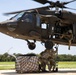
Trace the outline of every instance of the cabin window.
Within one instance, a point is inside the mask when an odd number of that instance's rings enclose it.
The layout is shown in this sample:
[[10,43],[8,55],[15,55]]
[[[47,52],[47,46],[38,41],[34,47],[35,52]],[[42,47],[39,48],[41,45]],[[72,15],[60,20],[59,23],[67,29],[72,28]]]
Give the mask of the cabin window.
[[27,13],[22,17],[22,21],[25,22],[32,23],[33,21],[33,15],[31,13]]
[[47,29],[47,24],[46,23],[42,23],[41,26],[42,29]]
[[37,13],[36,18],[37,19],[36,26],[39,27],[40,27],[40,17]]

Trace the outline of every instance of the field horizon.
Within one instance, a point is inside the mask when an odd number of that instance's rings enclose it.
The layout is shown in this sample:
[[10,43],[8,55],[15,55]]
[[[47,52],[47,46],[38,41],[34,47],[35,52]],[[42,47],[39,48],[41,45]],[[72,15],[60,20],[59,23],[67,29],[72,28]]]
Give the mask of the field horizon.
[[[71,62],[67,61],[61,62],[63,61],[59,62],[58,61],[58,65],[57,63],[59,69],[64,69],[65,67],[65,69],[69,68],[72,69],[72,68],[76,69],[76,62],[74,61],[69,61]],[[15,62],[0,62],[0,70],[11,70],[15,69]]]

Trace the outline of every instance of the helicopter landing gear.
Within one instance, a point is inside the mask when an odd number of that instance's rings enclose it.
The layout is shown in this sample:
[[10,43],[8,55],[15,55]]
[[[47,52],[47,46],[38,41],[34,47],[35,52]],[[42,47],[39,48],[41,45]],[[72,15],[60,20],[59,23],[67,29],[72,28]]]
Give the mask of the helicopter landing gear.
[[34,42],[29,42],[31,41],[26,40],[28,45],[28,47],[30,50],[34,50],[36,47],[35,41],[36,43],[35,39]]
[[45,42],[45,48],[48,49],[52,49],[54,44],[53,43],[52,41],[48,40]]

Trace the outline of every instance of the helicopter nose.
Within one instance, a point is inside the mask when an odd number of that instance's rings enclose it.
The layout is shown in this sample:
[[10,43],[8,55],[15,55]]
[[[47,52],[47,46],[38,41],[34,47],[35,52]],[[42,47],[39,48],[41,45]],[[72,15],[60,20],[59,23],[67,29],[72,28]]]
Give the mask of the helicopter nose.
[[1,27],[1,22],[0,25]]
[[0,27],[5,27],[7,25],[4,23],[0,23]]
[[0,27],[2,25],[1,21],[0,23]]
[[7,29],[6,25],[2,23],[0,23],[0,32],[5,33]]

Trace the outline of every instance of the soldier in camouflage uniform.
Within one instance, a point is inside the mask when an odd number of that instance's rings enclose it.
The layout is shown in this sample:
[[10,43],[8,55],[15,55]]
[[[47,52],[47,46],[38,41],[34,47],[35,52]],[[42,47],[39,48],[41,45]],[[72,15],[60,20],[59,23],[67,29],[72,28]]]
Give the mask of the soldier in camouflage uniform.
[[46,64],[48,66],[48,70],[51,71],[52,66],[54,71],[54,69],[56,64],[55,59],[55,53],[58,51],[54,51],[54,49],[49,50],[51,49],[46,49],[46,50],[40,53],[40,59],[41,65],[40,63],[42,71],[46,71]]
[[50,56],[50,50],[46,49],[44,50],[46,51],[41,52],[40,55],[40,59],[41,65],[40,63],[41,69],[42,71],[46,71],[46,65],[49,65],[48,61],[49,63],[48,59]]
[[50,54],[51,58],[49,56],[50,66],[50,72],[53,67],[53,72],[55,70],[56,66],[56,54],[58,50],[56,46],[55,49],[56,47],[56,50],[52,49],[51,50]]
[[63,35],[59,37],[62,38],[60,39],[65,38],[69,43],[69,48],[68,48],[70,51],[70,46],[73,39],[73,34],[72,30],[68,30],[65,34],[61,34]]

